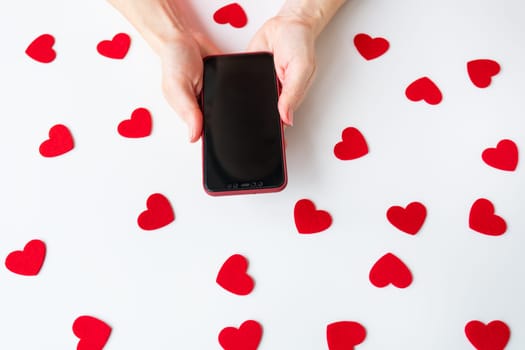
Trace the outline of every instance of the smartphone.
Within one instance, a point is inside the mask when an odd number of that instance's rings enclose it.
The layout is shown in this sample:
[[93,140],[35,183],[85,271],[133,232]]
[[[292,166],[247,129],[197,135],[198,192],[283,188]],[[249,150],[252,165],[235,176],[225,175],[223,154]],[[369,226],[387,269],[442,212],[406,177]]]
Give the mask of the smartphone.
[[283,128],[277,106],[280,91],[279,84],[275,71],[272,53],[263,52],[209,56],[204,58],[203,86],[201,96],[201,107],[203,114],[203,183],[205,191],[211,195],[249,194],[280,191],[286,186],[287,180]]

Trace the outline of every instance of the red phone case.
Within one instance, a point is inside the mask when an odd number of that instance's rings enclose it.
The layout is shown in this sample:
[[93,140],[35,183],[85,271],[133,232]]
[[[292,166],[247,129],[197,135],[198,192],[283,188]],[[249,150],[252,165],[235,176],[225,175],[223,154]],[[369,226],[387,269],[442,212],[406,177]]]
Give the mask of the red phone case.
[[[286,187],[288,179],[287,174],[286,158],[284,132],[282,119],[280,124],[281,132],[281,145],[283,164],[283,172],[284,180],[282,185],[278,187],[268,188],[258,188],[240,189],[228,191],[208,191],[204,182],[204,136],[204,130],[201,135],[202,143],[202,151],[203,187],[206,193],[211,196],[223,196],[232,195],[249,194],[270,193],[282,191]],[[268,55],[272,53],[263,51],[261,52],[238,53],[230,54],[211,55],[203,57],[203,61],[211,57],[215,57],[239,55],[254,55],[263,53]],[[281,84],[276,74],[275,78],[278,96],[280,96],[281,90]],[[202,112],[203,100],[203,94],[201,90],[199,98],[200,106]]]

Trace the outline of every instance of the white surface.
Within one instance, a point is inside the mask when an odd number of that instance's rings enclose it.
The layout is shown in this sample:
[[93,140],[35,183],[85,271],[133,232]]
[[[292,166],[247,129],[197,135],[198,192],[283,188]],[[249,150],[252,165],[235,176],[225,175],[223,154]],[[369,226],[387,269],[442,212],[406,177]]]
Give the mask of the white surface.
[[[525,144],[524,106],[525,6],[519,1],[349,1],[318,40],[318,78],[296,116],[295,126],[287,130],[289,186],[280,194],[219,198],[207,197],[201,187],[200,144],[188,145],[186,127],[170,109],[161,94],[158,60],[133,28],[104,1],[58,1],[2,2],[0,8],[2,127],[0,154],[3,170],[0,185],[0,260],[35,237],[45,241],[49,250],[41,273],[35,277],[18,276],[0,267],[0,349],[75,349],[77,340],[70,329],[75,318],[85,313],[102,319],[114,328],[106,349],[221,349],[216,338],[221,329],[253,318],[263,324],[264,334],[259,349],[326,349],[326,324],[343,319],[363,323],[368,337],[357,349],[473,349],[462,331],[469,320],[505,320],[512,332],[507,349],[525,349],[525,259],[522,251],[525,246],[525,177],[522,163],[512,174],[491,168],[481,161],[481,152],[504,138],[514,139],[521,151]],[[240,1],[249,15],[249,24],[241,30],[215,24],[210,17],[225,2],[212,0],[192,3],[204,25],[225,51],[242,51],[259,26],[280,7],[280,1]],[[413,272],[414,283],[406,289],[373,287],[367,277],[373,262],[389,251],[402,258]],[[234,253],[244,254],[250,262],[249,272],[257,282],[254,292],[242,298],[224,291],[214,281],[221,264]],[[489,198],[508,223],[508,232],[502,237],[485,237],[467,228],[470,205],[479,197]],[[309,198],[333,215],[333,226],[319,235],[299,236],[293,223],[293,206],[300,198]],[[176,214],[175,222],[159,231],[144,232],[136,224],[136,218],[145,208],[146,197],[158,191],[169,197]],[[385,212],[391,205],[405,205],[413,201],[423,201],[428,211],[426,222],[417,236],[403,234],[387,222]],[[66,123],[75,137],[76,149],[60,157],[45,160],[37,151],[52,124]],[[334,158],[333,149],[346,126],[359,127],[370,147],[369,155],[347,163]],[[153,135],[142,140],[123,139],[116,133],[117,124],[138,107],[149,108],[154,118]],[[503,68],[489,89],[474,88],[465,71],[466,61],[478,58],[495,58]],[[406,85],[425,74],[434,79],[444,94],[443,102],[436,106],[408,101],[404,95]],[[359,32],[388,38],[392,48],[381,58],[367,62],[355,50],[352,37]],[[122,31],[130,33],[133,45],[124,61],[112,61],[97,54],[95,44]],[[42,32],[55,35],[57,59],[47,66],[33,61],[23,53],[28,44]]]

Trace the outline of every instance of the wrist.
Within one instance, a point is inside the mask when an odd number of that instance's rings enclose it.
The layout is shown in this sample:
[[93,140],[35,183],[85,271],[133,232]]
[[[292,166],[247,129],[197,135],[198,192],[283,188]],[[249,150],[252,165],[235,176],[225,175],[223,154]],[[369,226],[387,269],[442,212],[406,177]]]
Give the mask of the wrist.
[[317,11],[305,11],[301,8],[283,7],[276,16],[292,22],[298,23],[308,28],[314,35],[315,38],[322,30],[323,14]]
[[187,25],[183,19],[183,15],[175,3],[177,1],[161,0],[138,0],[134,1],[124,0],[109,0],[110,3],[119,10],[140,33],[157,54],[158,54],[167,43],[179,40],[183,37],[188,35],[189,30]]
[[285,17],[301,23],[309,27],[313,32],[315,37],[317,37],[335,14],[341,5],[345,3],[346,0],[287,0],[279,12],[277,16]]

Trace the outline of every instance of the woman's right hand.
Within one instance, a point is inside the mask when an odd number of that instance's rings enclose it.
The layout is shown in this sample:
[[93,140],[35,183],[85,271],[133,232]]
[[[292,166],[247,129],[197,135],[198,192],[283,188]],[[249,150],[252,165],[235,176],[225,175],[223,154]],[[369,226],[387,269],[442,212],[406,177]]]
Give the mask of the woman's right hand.
[[162,64],[162,86],[165,97],[175,111],[186,123],[189,130],[189,138],[191,142],[195,142],[199,139],[202,132],[202,114],[198,102],[198,97],[202,89],[203,69],[203,57],[214,54],[218,54],[219,50],[204,36],[198,33],[193,33],[180,36],[172,41],[168,42],[160,49],[159,54]]
[[203,64],[202,60],[204,56],[220,53],[219,49],[202,33],[198,31],[189,23],[188,14],[183,14],[181,10],[177,5],[178,1],[174,0],[107,0],[116,8],[133,24],[160,58],[162,66],[162,85],[164,94],[168,102],[175,111],[187,124],[189,131],[189,138],[191,142],[195,142],[200,138],[202,131],[202,114],[197,100],[202,88]]

